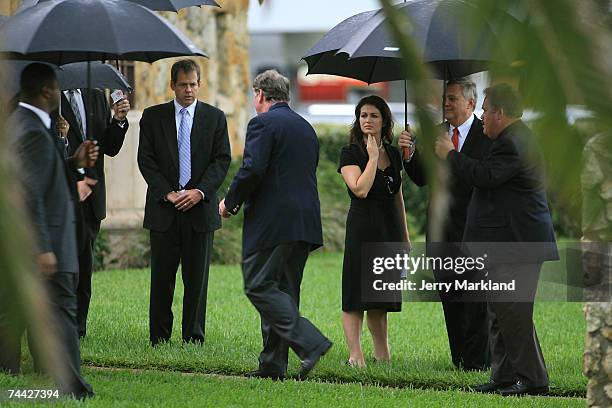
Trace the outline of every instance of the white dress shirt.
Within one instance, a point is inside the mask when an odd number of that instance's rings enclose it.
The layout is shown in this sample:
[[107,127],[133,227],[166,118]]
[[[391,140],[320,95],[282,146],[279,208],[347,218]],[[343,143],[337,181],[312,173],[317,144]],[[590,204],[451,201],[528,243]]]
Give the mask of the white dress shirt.
[[[181,117],[180,112],[184,107],[178,103],[176,99],[174,99],[175,113],[177,140],[178,142],[178,134],[182,118]],[[188,114],[187,119],[190,121],[186,124],[189,130],[192,129],[195,111],[197,100],[195,100],[192,104],[186,107]]]
[[[472,114],[465,122],[457,127],[459,131],[459,136],[458,151],[461,151],[470,129],[473,123],[474,119],[474,114]],[[448,134],[452,141],[453,131],[455,127],[449,124],[449,129]]]

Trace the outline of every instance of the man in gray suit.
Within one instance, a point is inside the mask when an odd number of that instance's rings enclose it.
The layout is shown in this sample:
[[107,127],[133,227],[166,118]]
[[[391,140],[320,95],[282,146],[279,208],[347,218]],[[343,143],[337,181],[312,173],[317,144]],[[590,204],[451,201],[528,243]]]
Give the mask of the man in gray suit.
[[[12,133],[13,143],[20,167],[19,171],[24,197],[37,245],[37,262],[47,296],[51,319],[49,326],[54,330],[61,349],[51,351],[59,354],[65,366],[61,367],[66,375],[56,381],[61,392],[79,399],[93,396],[92,388],[80,375],[80,355],[76,321],[76,290],[78,282],[78,271],[75,218],[76,182],[68,176],[67,165],[90,168],[98,157],[98,147],[91,141],[84,142],[74,155],[65,160],[59,139],[50,132],[51,120],[49,113],[59,105],[59,90],[54,71],[47,65],[35,63],[25,68],[21,77],[21,102],[9,119],[8,126]],[[0,369],[17,374],[20,370],[20,339],[26,327],[25,321],[7,313],[11,306],[6,304],[7,294],[0,295]],[[34,352],[35,369],[40,370],[40,360]],[[28,330],[30,350],[32,341],[31,334]]]

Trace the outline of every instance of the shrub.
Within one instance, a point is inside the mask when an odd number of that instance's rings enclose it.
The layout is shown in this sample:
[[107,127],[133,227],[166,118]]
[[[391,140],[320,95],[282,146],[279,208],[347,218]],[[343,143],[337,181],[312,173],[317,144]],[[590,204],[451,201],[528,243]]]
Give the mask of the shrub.
[[[337,170],[341,147],[348,143],[349,125],[317,124],[315,128],[320,142],[320,157],[317,174],[324,242],[323,251],[343,251],[344,241],[346,216],[350,202],[346,186]],[[131,234],[129,239],[123,237],[118,245],[114,237],[110,246],[108,231],[101,230],[96,243],[95,256],[95,269],[107,267],[109,263],[123,267],[139,267],[146,266],[149,258],[148,235],[146,231]],[[578,180],[579,168],[571,169],[559,176],[558,171],[551,171],[552,187],[566,180],[567,189],[548,192],[556,231],[561,236],[576,236],[580,228],[579,218],[571,215],[578,213],[581,200]],[[243,214],[241,210],[238,215],[223,220],[223,227],[215,233],[212,257],[212,262],[219,264],[238,264],[241,259]],[[404,173],[403,189],[409,232],[413,238],[424,236],[427,223],[428,187],[420,188],[406,178]],[[232,180],[242,163],[242,157],[233,159],[227,176],[219,190],[219,198],[224,197]],[[126,247],[126,241],[130,241],[127,249],[122,249],[122,254],[116,255],[112,246]],[[578,137],[576,152],[583,146]],[[397,127],[395,134],[400,134]],[[572,175],[570,184],[568,176]]]

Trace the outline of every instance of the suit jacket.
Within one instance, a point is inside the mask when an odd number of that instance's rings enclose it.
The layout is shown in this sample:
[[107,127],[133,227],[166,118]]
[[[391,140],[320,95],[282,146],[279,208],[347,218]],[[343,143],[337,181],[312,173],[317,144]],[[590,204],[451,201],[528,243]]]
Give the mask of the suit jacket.
[[313,249],[323,244],[319,201],[316,174],[319,156],[319,144],[315,131],[309,123],[290,108],[287,103],[280,102],[273,105],[268,112],[258,115],[249,122],[247,130],[243,162],[233,181],[225,198],[225,205],[234,215],[244,202],[243,256],[284,243],[302,241],[312,244]]
[[539,149],[536,145],[530,130],[521,120],[510,125],[493,141],[487,154],[479,161],[459,152],[451,151],[447,157],[454,172],[461,174],[466,183],[475,186],[469,207],[464,235],[464,242],[544,242],[552,244],[519,255],[522,262],[551,260],[558,259],[553,227],[545,191],[543,158]]
[[[179,159],[174,100],[166,103],[150,107],[144,110],[140,123],[140,138],[138,152],[138,163],[140,171],[148,185],[146,199],[144,222],[144,228],[160,232],[167,231],[178,213],[173,204],[164,200],[168,193],[179,190]],[[226,119],[222,111],[208,104],[198,101],[195,110],[190,140],[191,146],[191,179],[184,189],[200,189],[206,197],[185,213],[196,231],[204,232],[214,231],[222,226],[218,210],[217,191],[226,176],[231,161],[230,148]]]
[[[113,157],[118,154],[123,144],[129,125],[126,120],[123,129],[116,120],[112,119],[109,104],[104,93],[98,89],[82,89],[82,96],[87,117],[93,108],[93,123],[89,123],[89,116],[87,120],[87,126],[92,137],[97,141],[100,148],[100,154],[94,167],[85,169],[85,175],[98,181],[96,185],[92,187],[92,193],[84,202],[90,204],[94,216],[97,221],[103,220],[106,216],[106,195],[104,165],[104,154]],[[67,137],[68,141],[68,155],[72,156],[84,139],[68,100],[62,91],[61,97],[62,115],[70,125]],[[83,180],[83,174],[76,169],[72,169],[73,177],[77,180]],[[53,111],[52,116],[53,122],[57,119],[58,111]],[[91,102],[88,104],[88,96],[91,92]],[[52,129],[56,129],[53,124]]]
[[[449,206],[447,215],[444,221],[443,238],[444,242],[461,242],[463,236],[467,214],[467,208],[472,194],[473,186],[463,179],[463,174],[456,172],[451,172],[449,183],[450,197],[451,201]],[[491,140],[484,135],[481,120],[474,116],[474,120],[470,128],[461,150],[461,153],[476,160],[480,160],[488,150]],[[417,185],[422,186],[427,184],[425,170],[418,150],[416,150],[410,162],[404,162],[404,168],[408,175]],[[448,121],[438,127],[448,132],[449,127]]]
[[54,137],[35,113],[23,107],[18,107],[11,116],[8,123],[13,135],[13,143],[16,150],[21,171],[20,176],[25,196],[24,200],[26,204],[36,239],[39,253],[53,252],[57,259],[57,271],[62,272],[77,273],[78,269],[76,240],[75,197],[75,187],[68,175],[68,169],[63,156],[63,149],[58,138]]

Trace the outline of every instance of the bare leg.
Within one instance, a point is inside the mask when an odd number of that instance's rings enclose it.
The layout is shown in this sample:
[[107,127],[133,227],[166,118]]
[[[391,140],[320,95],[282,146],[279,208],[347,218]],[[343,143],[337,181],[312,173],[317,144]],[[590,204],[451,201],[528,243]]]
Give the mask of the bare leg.
[[349,311],[347,312],[342,312],[342,322],[346,341],[349,352],[349,364],[360,367],[366,366],[361,348],[360,340],[363,321],[363,311]]
[[388,343],[387,316],[387,312],[382,310],[367,310],[367,324],[373,339],[374,349],[374,356],[377,361],[390,361],[390,353]]

